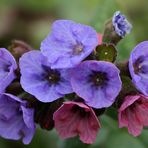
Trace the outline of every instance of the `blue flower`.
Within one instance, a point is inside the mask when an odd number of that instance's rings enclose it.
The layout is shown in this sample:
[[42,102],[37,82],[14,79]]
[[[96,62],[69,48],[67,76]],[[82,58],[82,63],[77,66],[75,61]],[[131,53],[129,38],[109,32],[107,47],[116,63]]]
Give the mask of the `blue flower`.
[[73,67],[78,64],[90,54],[95,48],[99,43],[97,33],[92,27],[86,25],[78,24],[72,21],[68,20],[59,20],[54,22],[51,29],[51,33],[42,41],[41,46],[41,51],[43,54],[43,55],[47,57],[49,62],[51,66],[51,68],[68,68]]
[[121,89],[122,83],[120,79],[119,72],[118,68],[113,64],[109,62],[101,61],[96,61],[90,60],[92,61],[85,61],[80,64],[71,70],[71,82],[74,92],[79,96],[84,99],[86,104],[89,106],[96,108],[102,108],[111,106],[114,102]]
[[114,27],[115,31],[119,36],[124,37],[126,33],[130,33],[132,28],[132,26],[128,21],[126,18],[126,16],[122,15],[120,11],[116,11],[114,14],[113,18],[112,19],[112,23]]
[[20,59],[21,80],[21,84],[24,90],[29,93],[33,95],[39,100],[42,102],[51,102],[62,97],[66,94],[74,92],[73,91],[70,83],[69,70],[67,69],[51,69],[50,65],[46,59],[47,58],[43,56],[40,51],[38,51],[32,50],[32,51],[25,53]]
[[144,41],[140,43],[133,49],[133,51],[131,53],[129,61],[129,69],[132,79],[133,82],[138,90],[142,92],[144,95],[148,96],[148,41]]
[[10,94],[0,94],[0,136],[7,139],[17,140],[22,139],[23,143],[25,144],[29,144],[31,141],[33,137],[35,132],[34,113],[34,109],[30,108],[27,107],[27,102],[20,99]]
[[7,88],[9,84],[16,78],[15,71],[17,69],[17,65],[15,60],[11,53],[6,49],[4,48],[0,48],[0,93],[4,92],[6,88],[6,86]]

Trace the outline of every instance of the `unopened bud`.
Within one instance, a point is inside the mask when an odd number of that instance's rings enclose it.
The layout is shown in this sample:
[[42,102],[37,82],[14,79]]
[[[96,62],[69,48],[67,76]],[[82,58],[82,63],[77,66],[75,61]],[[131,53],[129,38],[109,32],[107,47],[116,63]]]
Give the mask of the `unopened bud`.
[[35,111],[35,122],[39,124],[42,129],[50,130],[54,127],[53,114],[62,104],[63,103],[63,99],[60,99],[53,102],[49,103],[43,103],[38,101],[36,104]]
[[23,41],[19,40],[13,40],[9,48],[9,49],[14,57],[15,57],[17,61],[18,61],[21,56],[25,53],[32,50],[33,48],[29,45]]
[[126,18],[127,17],[123,15],[119,12],[121,11],[117,11],[113,16],[113,18],[108,21],[105,25],[105,28],[103,36],[103,42],[112,43],[116,45],[127,33],[129,34],[132,28],[132,26],[128,21]]

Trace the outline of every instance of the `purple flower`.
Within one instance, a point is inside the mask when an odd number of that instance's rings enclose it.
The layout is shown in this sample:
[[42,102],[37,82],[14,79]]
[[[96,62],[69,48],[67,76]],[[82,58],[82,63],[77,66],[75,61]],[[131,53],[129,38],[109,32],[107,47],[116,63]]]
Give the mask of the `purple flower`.
[[0,93],[4,92],[7,86],[14,80],[16,76],[15,77],[15,72],[13,72],[17,69],[17,65],[16,62],[14,58],[8,50],[4,48],[0,48]]
[[31,51],[26,53],[20,58],[20,60],[21,78],[21,84],[24,89],[24,90],[33,95],[39,100],[42,102],[51,102],[59,98],[64,96],[66,94],[73,92],[71,85],[69,81],[70,77],[69,76],[69,70],[67,69],[51,69],[51,68],[48,63],[46,58],[42,55],[40,51]]
[[148,96],[148,41],[143,41],[145,42],[142,42],[135,47],[131,53],[129,61],[129,68],[133,83],[135,84],[136,88],[140,91],[145,95]]
[[51,64],[51,68],[68,68],[73,67],[78,64],[90,54],[95,48],[99,43],[97,34],[95,30],[91,27],[86,25],[78,24],[72,21],[68,20],[59,20],[54,22],[51,29],[51,33],[45,38],[41,44],[41,50],[43,54],[47,57],[50,64]]
[[8,94],[1,94],[0,97],[0,136],[7,139],[17,140],[22,139],[23,143],[25,144],[29,144],[31,141],[35,132],[34,115],[34,110],[25,106],[27,106],[27,102],[23,101],[16,97],[12,95]]
[[126,33],[130,33],[131,29],[132,29],[132,25],[130,24],[126,18],[126,16],[122,15],[120,11],[116,11],[114,14],[113,18],[112,19],[112,23],[114,27],[115,31],[119,36],[124,37]]
[[73,69],[71,73],[72,77],[71,76],[71,81],[74,92],[82,98],[84,99],[86,104],[92,107],[97,108],[109,107],[115,100],[116,96],[117,96],[121,89],[121,82],[119,74],[119,70],[116,68],[114,64],[108,62],[102,61],[86,61],[84,62],[83,62]]

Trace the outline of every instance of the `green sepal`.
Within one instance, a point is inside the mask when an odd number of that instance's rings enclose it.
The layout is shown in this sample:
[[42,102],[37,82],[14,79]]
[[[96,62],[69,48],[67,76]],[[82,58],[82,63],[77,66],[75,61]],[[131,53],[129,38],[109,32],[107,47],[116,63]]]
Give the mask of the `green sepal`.
[[96,49],[96,55],[95,53],[96,57],[96,60],[106,61],[110,62],[114,62],[116,60],[117,52],[117,51],[114,45],[112,44],[101,44],[103,45],[98,45]]

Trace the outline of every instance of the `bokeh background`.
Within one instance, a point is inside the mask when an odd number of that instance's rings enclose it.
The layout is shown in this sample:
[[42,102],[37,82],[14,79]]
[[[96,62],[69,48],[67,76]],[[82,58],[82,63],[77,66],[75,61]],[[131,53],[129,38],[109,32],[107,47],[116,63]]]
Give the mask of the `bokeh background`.
[[[130,35],[128,35],[121,42],[118,46],[118,60],[124,60],[128,59],[130,52],[136,44],[144,40],[148,40],[148,0],[83,0],[0,0],[0,46],[6,48],[11,44],[11,40],[16,39],[20,39],[25,41],[29,44],[36,49],[39,49],[41,42],[50,31],[50,27],[53,21],[57,19],[70,19],[75,21],[93,26],[98,32],[103,33],[103,27],[106,20],[112,17],[113,13],[118,10],[127,15],[129,19],[133,26],[133,29]],[[148,148],[148,133],[147,129],[143,130],[142,135],[136,138],[133,137],[128,134],[126,129],[118,129],[117,116],[117,112],[112,109],[109,110],[107,115],[101,116],[101,122],[102,128],[98,134],[96,142],[92,145],[87,145],[83,144],[79,141],[77,137],[67,140],[61,140],[56,133],[55,130],[49,131],[41,130],[39,127],[30,145],[25,146],[20,142],[9,141],[4,139],[0,138],[0,148],[55,148],[121,148],[128,148],[132,147],[137,148]]]

